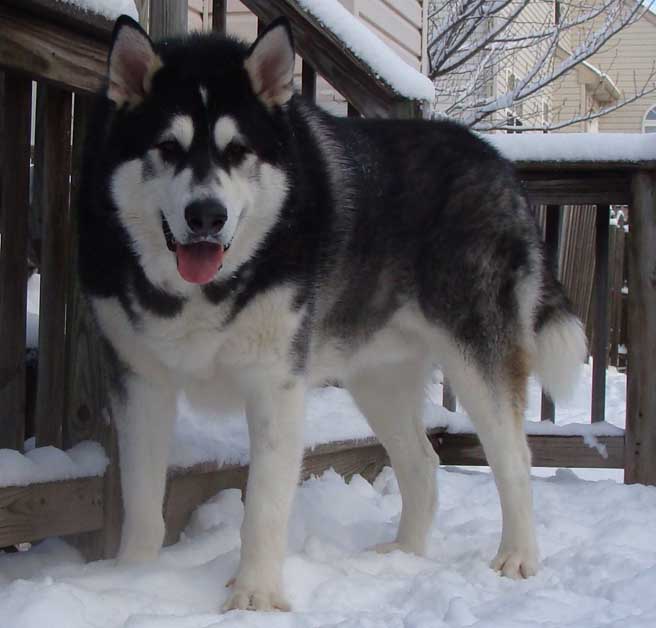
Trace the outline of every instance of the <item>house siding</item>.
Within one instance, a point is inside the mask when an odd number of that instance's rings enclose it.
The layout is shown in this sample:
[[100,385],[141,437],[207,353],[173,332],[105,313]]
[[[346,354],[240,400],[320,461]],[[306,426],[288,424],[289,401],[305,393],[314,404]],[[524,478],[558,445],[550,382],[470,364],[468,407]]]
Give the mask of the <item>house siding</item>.
[[[403,59],[414,68],[421,70],[424,50],[424,32],[423,5],[421,0],[340,0],[341,4],[363,22]],[[257,34],[257,18],[239,0],[227,0],[227,33],[248,42],[253,41]],[[318,76],[317,83],[317,102],[334,113],[345,114],[347,107],[345,100],[328,82]],[[211,23],[211,0],[189,0],[189,30],[209,30]],[[301,68],[301,59],[297,58],[295,80],[300,86]],[[204,1],[208,3],[208,9],[206,13],[209,17],[208,21],[203,20]]]

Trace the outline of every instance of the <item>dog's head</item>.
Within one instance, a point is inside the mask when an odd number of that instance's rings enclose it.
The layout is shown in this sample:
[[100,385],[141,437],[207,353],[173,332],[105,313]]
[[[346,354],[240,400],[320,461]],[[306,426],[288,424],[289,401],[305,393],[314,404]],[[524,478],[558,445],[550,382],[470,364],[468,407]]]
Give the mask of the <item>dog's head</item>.
[[294,54],[289,23],[280,19],[270,25],[250,48],[236,41],[216,35],[198,35],[154,44],[136,22],[123,15],[117,22],[109,55],[107,96],[115,108],[107,134],[107,157],[110,162],[110,193],[120,221],[126,229],[147,276],[157,284],[184,289],[184,285],[206,283],[214,280],[223,266],[227,273],[247,259],[273,224],[287,196],[287,136],[283,108],[292,95]]

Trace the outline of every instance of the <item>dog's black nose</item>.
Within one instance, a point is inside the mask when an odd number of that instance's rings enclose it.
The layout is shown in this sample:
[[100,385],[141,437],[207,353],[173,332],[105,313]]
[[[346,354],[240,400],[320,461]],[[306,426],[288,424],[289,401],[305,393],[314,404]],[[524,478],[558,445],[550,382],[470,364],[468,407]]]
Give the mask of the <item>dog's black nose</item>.
[[189,227],[194,234],[201,236],[209,236],[218,234],[227,220],[227,211],[224,205],[215,199],[206,198],[194,201],[187,206],[185,210],[185,218]]

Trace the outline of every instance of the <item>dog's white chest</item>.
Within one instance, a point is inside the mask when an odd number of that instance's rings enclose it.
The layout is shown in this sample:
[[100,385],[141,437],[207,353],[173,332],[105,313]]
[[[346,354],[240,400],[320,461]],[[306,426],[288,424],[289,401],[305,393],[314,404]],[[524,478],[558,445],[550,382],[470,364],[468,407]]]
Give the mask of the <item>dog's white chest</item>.
[[276,288],[254,298],[235,316],[231,319],[232,303],[213,305],[201,293],[188,299],[179,313],[171,317],[163,317],[146,310],[137,310],[137,323],[131,322],[117,299],[97,299],[94,305],[101,326],[125,361],[137,367],[153,358],[172,372],[205,379],[211,376],[217,366],[242,367],[288,365],[292,359],[290,348],[293,337],[297,332],[303,311],[292,308],[293,292],[291,288]]

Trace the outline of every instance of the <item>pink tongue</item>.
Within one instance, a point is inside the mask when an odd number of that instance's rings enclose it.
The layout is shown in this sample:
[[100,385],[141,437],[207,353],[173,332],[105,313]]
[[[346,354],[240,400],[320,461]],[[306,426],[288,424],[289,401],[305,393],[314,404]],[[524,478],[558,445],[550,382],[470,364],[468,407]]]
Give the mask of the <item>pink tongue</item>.
[[205,284],[212,280],[220,268],[223,259],[224,251],[222,245],[206,242],[200,242],[194,244],[186,245],[176,244],[176,253],[178,270],[183,279],[191,283],[200,284]]

